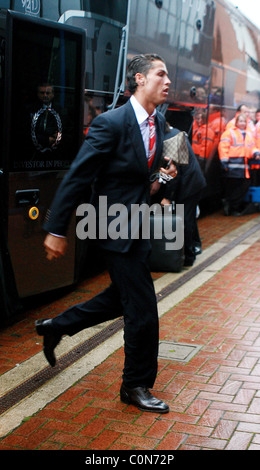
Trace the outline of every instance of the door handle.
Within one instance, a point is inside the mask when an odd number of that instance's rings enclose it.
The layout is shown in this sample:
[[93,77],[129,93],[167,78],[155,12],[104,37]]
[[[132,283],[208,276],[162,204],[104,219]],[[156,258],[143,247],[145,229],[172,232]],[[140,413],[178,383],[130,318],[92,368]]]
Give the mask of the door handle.
[[38,189],[30,189],[26,190],[17,190],[15,194],[16,207],[34,206],[38,204],[39,204],[40,196],[40,190]]

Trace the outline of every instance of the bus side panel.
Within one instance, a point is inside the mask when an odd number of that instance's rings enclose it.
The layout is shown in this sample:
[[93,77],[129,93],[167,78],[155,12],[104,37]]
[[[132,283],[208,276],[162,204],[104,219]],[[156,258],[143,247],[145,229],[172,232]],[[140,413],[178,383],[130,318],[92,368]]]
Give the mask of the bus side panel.
[[[21,298],[45,292],[71,284],[75,281],[74,275],[75,263],[75,216],[73,217],[67,234],[68,238],[69,247],[65,257],[51,263],[47,260],[43,244],[46,234],[42,227],[47,212],[57,188],[63,176],[63,171],[59,175],[55,172],[43,173],[39,175],[35,172],[18,172],[9,174],[9,206],[8,229],[8,242],[18,293]],[[30,210],[36,207],[39,211],[39,215],[36,219],[32,218]],[[37,190],[40,200],[35,205],[34,200],[34,195]]]

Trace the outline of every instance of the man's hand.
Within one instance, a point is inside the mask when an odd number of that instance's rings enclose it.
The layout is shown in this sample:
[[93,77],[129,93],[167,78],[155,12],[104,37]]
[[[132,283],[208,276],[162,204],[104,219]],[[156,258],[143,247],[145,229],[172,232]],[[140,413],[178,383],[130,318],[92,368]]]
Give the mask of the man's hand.
[[164,198],[162,199],[160,204],[162,205],[160,206],[170,205],[171,203],[172,202],[168,199],[166,198]]
[[[160,174],[162,174],[162,173],[170,177],[167,179],[169,180],[176,177],[177,175],[177,169],[170,158],[166,157],[165,158],[166,161],[167,159],[168,163],[166,168],[161,167],[160,170]],[[158,191],[160,188],[161,182],[165,183],[167,180],[165,177],[164,182],[160,177],[152,183],[150,193],[151,196],[158,192]]]
[[152,196],[157,193],[161,186],[161,185],[158,180],[159,179],[155,180],[151,185],[150,194]]
[[58,237],[51,234],[48,234],[45,239],[44,244],[45,250],[47,254],[47,259],[51,260],[56,259],[60,257],[65,255],[67,248],[67,239],[64,237]]
[[170,158],[166,157],[165,156],[165,160],[168,161],[167,167],[165,168],[161,167],[160,170],[160,172],[168,175],[172,177],[173,178],[177,176],[177,169],[176,167]]

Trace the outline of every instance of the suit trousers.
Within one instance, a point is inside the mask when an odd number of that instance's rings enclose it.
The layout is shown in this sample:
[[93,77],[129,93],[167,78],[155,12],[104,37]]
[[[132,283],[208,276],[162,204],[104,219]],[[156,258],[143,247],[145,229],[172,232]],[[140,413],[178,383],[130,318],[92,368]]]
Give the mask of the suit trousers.
[[176,204],[184,204],[184,253],[186,262],[194,262],[196,258],[194,248],[196,245],[196,240],[198,243],[200,239],[197,225],[196,216],[196,209],[200,199],[200,192],[194,194],[188,198],[180,202],[176,200]]
[[108,270],[112,281],[109,287],[90,300],[71,307],[53,319],[53,327],[62,334],[72,335],[84,329],[121,316],[124,316],[124,337],[125,359],[123,374],[123,383],[130,388],[139,386],[152,388],[157,374],[157,362],[159,338],[159,328],[157,304],[153,282],[149,267],[150,244],[148,240],[135,240],[127,254],[104,250],[104,254],[106,258]]

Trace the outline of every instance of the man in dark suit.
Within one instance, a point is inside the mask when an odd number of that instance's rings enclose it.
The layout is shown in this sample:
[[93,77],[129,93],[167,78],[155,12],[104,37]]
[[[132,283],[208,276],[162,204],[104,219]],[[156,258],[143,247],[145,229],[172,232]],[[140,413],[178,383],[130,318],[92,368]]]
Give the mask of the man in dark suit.
[[[64,255],[66,248],[66,231],[72,211],[79,203],[86,188],[93,183],[93,193],[91,202],[97,212],[97,220],[100,220],[99,205],[101,195],[107,198],[107,211],[114,203],[122,203],[128,212],[128,229],[131,224],[130,208],[132,204],[149,204],[151,191],[157,190],[158,182],[150,184],[150,175],[158,166],[162,150],[165,119],[155,108],[166,101],[170,83],[165,62],[158,56],[152,54],[136,56],[130,62],[127,75],[128,87],[132,95],[129,101],[121,107],[100,115],[92,123],[86,138],[76,158],[56,194],[45,227],[49,233],[45,240],[45,247],[49,260]],[[73,335],[83,329],[123,315],[124,321],[125,360],[122,385],[120,391],[121,400],[125,403],[130,403],[145,411],[164,413],[169,411],[168,405],[153,396],[148,389],[153,387],[157,372],[158,338],[158,316],[156,298],[148,262],[150,241],[137,236],[142,227],[136,226],[136,236],[116,239],[109,237],[99,237],[99,245],[103,249],[112,283],[109,288],[87,302],[73,306],[55,318],[36,322],[37,333],[44,336],[44,353],[50,364],[55,365],[54,349],[59,342],[63,334]],[[149,145],[149,128],[148,117],[155,114],[156,140],[156,152],[151,166],[148,165]],[[176,167],[172,164],[162,171],[172,176],[176,176]],[[108,216],[108,224],[117,217]]]
[[[165,205],[170,204],[172,200],[177,204],[184,204],[184,266],[192,266],[196,258],[196,253],[201,253],[201,244],[196,217],[196,212],[200,199],[203,190],[206,186],[206,181],[203,175],[199,164],[188,139],[186,138],[189,154],[189,161],[188,165],[177,165],[178,169],[178,173],[177,177],[170,181],[166,186],[162,188],[157,197],[161,194],[163,197],[160,204]],[[178,129],[170,127],[166,122],[165,135],[165,140],[166,140],[175,136],[180,132]]]

